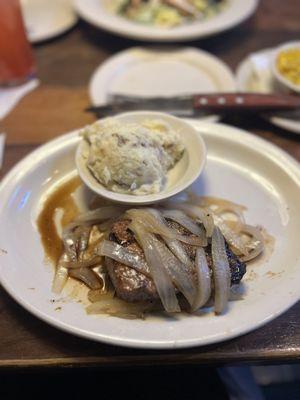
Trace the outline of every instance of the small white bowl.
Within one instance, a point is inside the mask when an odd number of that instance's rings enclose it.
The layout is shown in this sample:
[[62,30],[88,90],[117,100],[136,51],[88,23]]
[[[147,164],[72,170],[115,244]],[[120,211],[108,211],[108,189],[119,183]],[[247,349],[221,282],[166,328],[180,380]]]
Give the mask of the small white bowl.
[[278,47],[274,50],[273,57],[271,65],[272,65],[272,72],[277,81],[287,88],[295,92],[300,93],[300,85],[297,85],[292,82],[283,76],[277,67],[277,59],[280,53],[284,50],[285,50],[293,48],[300,49],[300,41],[292,41],[294,42],[289,42],[282,45]]
[[80,177],[89,188],[94,192],[107,199],[121,203],[141,205],[156,203],[167,199],[181,192],[191,185],[199,176],[203,170],[206,160],[206,147],[202,138],[195,128],[185,121],[167,114],[158,112],[138,111],[140,112],[133,112],[120,114],[114,117],[120,122],[129,123],[141,123],[148,119],[159,119],[165,121],[173,127],[180,135],[186,148],[183,157],[167,175],[167,186],[160,193],[145,195],[136,195],[116,193],[108,189],[98,182],[88,169],[86,163],[86,158],[82,155],[86,153],[88,145],[83,139],[79,145],[76,152],[76,164]]

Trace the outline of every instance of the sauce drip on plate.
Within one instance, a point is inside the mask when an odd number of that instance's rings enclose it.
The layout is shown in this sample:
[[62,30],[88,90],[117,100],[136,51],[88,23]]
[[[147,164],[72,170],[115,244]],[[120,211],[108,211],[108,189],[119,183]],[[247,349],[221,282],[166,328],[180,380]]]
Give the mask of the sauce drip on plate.
[[62,211],[61,223],[63,227],[69,224],[78,215],[79,211],[72,195],[81,184],[80,178],[77,176],[66,182],[55,189],[46,200],[42,210],[38,217],[37,224],[43,246],[47,259],[51,261],[55,266],[63,250],[63,246],[62,241],[57,231],[55,220],[55,216],[58,209]]

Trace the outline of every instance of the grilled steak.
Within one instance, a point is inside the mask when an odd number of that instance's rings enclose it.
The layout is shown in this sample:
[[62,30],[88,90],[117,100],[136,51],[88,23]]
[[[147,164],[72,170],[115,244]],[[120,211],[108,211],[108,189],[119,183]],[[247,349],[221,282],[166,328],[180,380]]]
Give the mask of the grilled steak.
[[[158,296],[153,280],[141,273],[119,262],[108,259],[107,264],[108,272],[116,291],[118,297],[130,302],[156,300]],[[144,253],[136,241],[133,233],[128,228],[130,220],[120,220],[113,224],[109,237],[109,239],[129,249],[133,252],[144,258]],[[231,284],[238,284],[241,280],[246,271],[246,265],[227,247],[227,252],[231,273]],[[188,235],[193,235],[183,227],[174,221],[167,220],[167,223],[170,228],[175,229],[181,234]],[[182,243],[191,260],[195,259],[196,250],[194,246]],[[209,244],[205,249],[208,264],[210,268],[212,264],[211,248]]]

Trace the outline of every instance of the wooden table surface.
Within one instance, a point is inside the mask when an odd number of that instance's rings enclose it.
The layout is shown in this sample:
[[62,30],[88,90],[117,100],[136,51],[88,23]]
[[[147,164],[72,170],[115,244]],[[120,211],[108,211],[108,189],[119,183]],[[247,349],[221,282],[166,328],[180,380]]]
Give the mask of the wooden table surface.
[[[135,350],[104,345],[77,338],[54,329],[32,316],[8,296],[4,290],[0,287],[0,368],[88,366],[128,366],[161,364],[181,364],[196,363],[201,364],[252,362],[262,362],[269,363],[300,360],[300,302],[283,315],[262,328],[236,339],[220,344],[186,350],[156,351]],[[81,21],[74,29],[63,36],[35,47],[35,51],[41,84],[37,89],[24,98],[14,110],[4,120],[0,121],[0,131],[7,131],[7,144],[1,177],[17,162],[40,144],[54,137],[93,121],[95,119],[83,111],[89,103],[87,88],[91,74],[100,63],[117,52],[140,43],[118,38],[97,30]],[[222,58],[233,70],[248,53],[267,47],[271,47],[286,41],[300,39],[300,8],[297,0],[262,0],[256,14],[244,24],[230,31],[208,39],[193,42],[188,44],[206,50]],[[300,137],[273,126],[258,117],[244,120],[234,116],[224,122],[242,127],[276,144],[300,161]]]

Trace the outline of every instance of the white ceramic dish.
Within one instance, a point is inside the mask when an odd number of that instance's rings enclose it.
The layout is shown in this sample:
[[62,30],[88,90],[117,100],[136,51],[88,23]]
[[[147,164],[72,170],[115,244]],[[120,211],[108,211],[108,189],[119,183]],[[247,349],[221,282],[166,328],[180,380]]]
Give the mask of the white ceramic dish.
[[[280,86],[274,78],[272,71],[272,61],[274,57],[274,53],[275,49],[265,49],[252,54],[245,58],[238,66],[236,73],[236,78],[237,90],[247,92],[276,93],[286,92],[285,91],[281,84]],[[283,116],[277,115],[275,114],[268,118],[272,124],[292,132],[300,134],[300,112],[296,113],[287,113]]]
[[186,41],[216,34],[231,28],[241,23],[253,14],[258,4],[258,0],[249,0],[245,1],[237,0],[228,0],[228,5],[226,9],[215,17],[205,21],[197,21],[170,29],[165,29],[152,26],[148,26],[132,22],[120,16],[109,13],[104,6],[103,0],[74,0],[75,7],[80,17],[97,27],[118,35],[140,40],[164,42],[179,41]]
[[[123,51],[112,57],[97,68],[92,77],[89,86],[89,94],[94,105],[102,105],[107,103],[111,95],[116,93],[121,94],[147,97],[164,96],[178,96],[188,94],[223,92],[234,92],[236,88],[235,79],[229,67],[219,59],[207,52],[194,48],[188,47],[179,49],[173,48],[166,50],[137,47]],[[212,122],[218,120],[218,115],[204,116],[203,120]]]
[[287,87],[286,88],[291,90],[297,93],[300,93],[300,86],[295,84],[291,81],[283,76],[277,67],[277,59],[280,53],[283,51],[290,49],[299,49],[300,51],[300,41],[292,41],[279,46],[274,52],[271,65],[273,74],[276,79],[283,85]]
[[206,168],[200,179],[193,185],[193,189],[200,194],[219,196],[247,206],[246,219],[251,224],[262,224],[275,239],[275,247],[271,257],[249,265],[244,281],[245,293],[243,300],[230,303],[230,309],[225,315],[217,316],[208,311],[198,316],[182,315],[177,318],[165,319],[157,317],[144,320],[126,320],[105,316],[87,316],[81,304],[51,293],[51,284],[54,269],[44,264],[44,255],[36,225],[37,215],[46,196],[59,184],[76,171],[74,156],[79,139],[78,132],[70,133],[44,145],[28,156],[12,169],[2,182],[0,188],[0,218],[1,222],[0,241],[0,281],[9,294],[26,309],[37,317],[58,328],[73,334],[106,343],[133,347],[169,349],[203,345],[229,339],[250,331],[272,320],[299,300],[300,259],[298,237],[300,222],[299,202],[300,192],[300,165],[284,152],[270,143],[244,131],[220,124],[195,123],[208,148],[208,158]]
[[115,117],[116,120],[125,123],[135,123],[140,124],[147,120],[155,119],[164,121],[172,127],[180,136],[182,141],[185,145],[185,153],[179,162],[167,174],[168,181],[166,187],[159,193],[138,196],[113,192],[107,189],[96,180],[87,167],[86,162],[86,158],[82,155],[87,154],[88,148],[86,141],[82,140],[79,145],[76,152],[76,163],[79,174],[84,183],[94,192],[107,199],[118,202],[128,204],[136,204],[140,205],[153,204],[157,202],[165,200],[181,192],[191,185],[200,175],[203,170],[206,160],[206,147],[202,138],[194,127],[186,121],[167,114],[156,112],[145,112],[141,111],[121,114]]
[[37,43],[41,41],[47,40],[57,36],[69,30],[77,21],[77,16],[73,7],[72,0],[22,0],[21,3],[26,28],[29,40],[33,43]]

